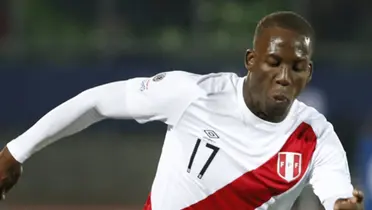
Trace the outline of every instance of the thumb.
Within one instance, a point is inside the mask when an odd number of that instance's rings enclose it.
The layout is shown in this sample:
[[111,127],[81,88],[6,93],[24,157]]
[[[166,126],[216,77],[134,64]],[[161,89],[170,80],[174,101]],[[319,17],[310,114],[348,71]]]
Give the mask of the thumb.
[[354,196],[354,197],[348,199],[349,202],[353,203],[357,203],[358,202],[358,198]]
[[353,200],[352,198],[353,202],[355,199],[355,203],[362,203],[364,199],[364,195],[362,191],[355,189],[354,188],[353,195]]
[[1,200],[5,200],[6,195],[4,194],[6,194],[4,189],[3,191],[2,189],[1,196]]

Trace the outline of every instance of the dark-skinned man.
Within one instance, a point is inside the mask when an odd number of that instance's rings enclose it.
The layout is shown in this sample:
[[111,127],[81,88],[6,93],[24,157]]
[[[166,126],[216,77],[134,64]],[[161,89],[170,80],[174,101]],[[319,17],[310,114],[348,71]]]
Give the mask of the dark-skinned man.
[[137,78],[105,84],[85,91],[52,110],[27,131],[6,145],[0,154],[0,187],[4,198],[9,189],[16,183],[21,173],[21,166],[31,155],[50,144],[66,136],[71,135],[103,119],[134,119],[140,123],[144,123],[157,120],[165,123],[168,127],[162,152],[157,171],[150,194],[145,205],[144,210],[256,210],[289,210],[306,185],[310,183],[326,210],[354,210],[363,209],[363,194],[352,186],[345,152],[332,126],[323,115],[296,99],[301,92],[311,80],[313,70],[311,59],[313,51],[314,33],[312,27],[304,18],[293,12],[276,12],[265,17],[257,24],[252,50],[248,50],[245,57],[246,76],[240,77],[232,73],[221,73],[201,75],[180,71],[164,72],[148,78]]

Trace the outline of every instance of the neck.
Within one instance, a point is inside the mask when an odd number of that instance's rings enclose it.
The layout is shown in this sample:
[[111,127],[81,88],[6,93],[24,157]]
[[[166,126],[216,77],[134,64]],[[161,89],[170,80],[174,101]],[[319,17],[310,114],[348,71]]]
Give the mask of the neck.
[[271,113],[263,110],[260,106],[260,104],[258,100],[254,100],[253,95],[250,90],[252,90],[251,89],[247,87],[247,78],[244,82],[243,87],[243,97],[246,105],[249,110],[255,115],[259,118],[266,121],[276,123],[278,123],[284,120],[287,115],[287,112],[282,114]]

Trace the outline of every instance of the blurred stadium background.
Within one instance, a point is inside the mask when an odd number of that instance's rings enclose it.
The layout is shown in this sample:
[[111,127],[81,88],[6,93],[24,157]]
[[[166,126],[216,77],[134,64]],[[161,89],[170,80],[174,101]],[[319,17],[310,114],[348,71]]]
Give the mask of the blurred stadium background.
[[[372,170],[372,68],[371,40],[372,34],[372,15],[368,1],[358,0],[181,0],[135,0],[0,0],[0,138],[3,145],[29,127],[47,111],[83,90],[107,82],[139,76],[151,76],[159,72],[178,69],[199,73],[230,71],[245,75],[243,63],[245,49],[250,47],[254,28],[258,20],[265,15],[276,10],[293,10],[305,16],[315,27],[317,34],[314,77],[311,85],[301,97],[307,103],[313,105],[323,112],[334,125],[348,154],[354,184],[366,191],[367,210],[371,210]],[[22,180],[9,196],[7,202],[1,204],[0,209],[29,210],[71,210],[75,209],[104,210],[140,210],[149,192],[161,149],[165,128],[161,123],[153,123],[142,126],[130,121],[107,121],[58,143],[39,153],[27,162]],[[307,189],[293,209],[315,210],[320,208],[311,191]]]

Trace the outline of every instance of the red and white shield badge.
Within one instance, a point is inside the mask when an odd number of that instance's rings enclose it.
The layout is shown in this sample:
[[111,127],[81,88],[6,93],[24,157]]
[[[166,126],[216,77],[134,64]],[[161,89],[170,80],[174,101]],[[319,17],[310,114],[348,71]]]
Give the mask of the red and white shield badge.
[[291,182],[299,177],[301,173],[301,169],[302,157],[300,153],[288,152],[279,152],[278,154],[277,171],[278,175],[282,178],[286,180],[287,182]]

